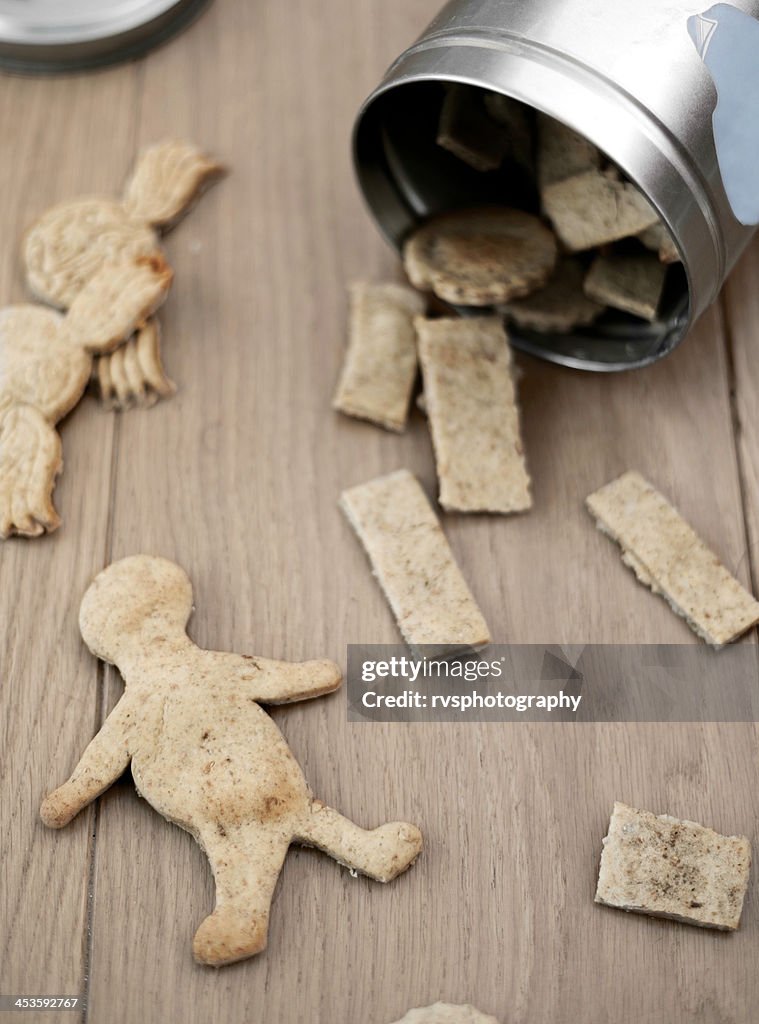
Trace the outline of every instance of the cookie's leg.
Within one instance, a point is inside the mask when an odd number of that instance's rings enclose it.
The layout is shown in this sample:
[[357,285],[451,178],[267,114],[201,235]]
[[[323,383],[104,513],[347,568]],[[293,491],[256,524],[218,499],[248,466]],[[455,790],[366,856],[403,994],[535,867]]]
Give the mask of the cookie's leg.
[[221,825],[201,832],[200,841],[210,861],[216,884],[216,906],[214,912],[202,922],[194,937],[193,950],[196,962],[217,967],[256,955],[266,947],[271,899],[291,840],[289,834],[259,826],[247,826],[246,830],[230,835]]
[[161,398],[175,394],[176,386],[166,375],[162,363],[160,349],[160,327],[156,318],[151,318],[146,325],[124,344],[111,353],[100,356],[96,361],[96,372],[101,399],[105,408],[125,411],[132,407],[149,407]]
[[310,812],[297,832],[296,841],[319,848],[347,867],[382,882],[388,882],[407,869],[422,851],[423,839],[418,827],[404,822],[391,822],[372,830],[364,830],[331,808],[318,801],[312,801]]
[[62,467],[62,449],[59,435],[37,409],[28,405],[18,405],[0,413],[0,539],[5,539],[13,534],[32,537],[56,529],[60,522],[52,501],[55,480]]

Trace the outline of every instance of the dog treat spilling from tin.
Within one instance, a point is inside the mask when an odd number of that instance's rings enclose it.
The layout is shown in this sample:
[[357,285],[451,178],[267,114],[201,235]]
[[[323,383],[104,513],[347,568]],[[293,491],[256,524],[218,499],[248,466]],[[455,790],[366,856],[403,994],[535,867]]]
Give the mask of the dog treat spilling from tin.
[[[504,96],[457,84],[447,88],[441,108],[437,144],[483,177],[483,203],[434,214],[409,235],[404,246],[404,265],[411,284],[450,304],[481,308],[492,306],[519,329],[559,335],[592,324],[608,309],[635,319],[630,321],[656,321],[664,293],[669,266],[679,261],[679,254],[668,230],[652,206],[633,183],[589,141],[557,121]],[[524,190],[511,182],[526,176],[534,183],[535,202],[526,210]],[[502,205],[494,206],[492,175],[499,174],[498,195],[502,191]]]

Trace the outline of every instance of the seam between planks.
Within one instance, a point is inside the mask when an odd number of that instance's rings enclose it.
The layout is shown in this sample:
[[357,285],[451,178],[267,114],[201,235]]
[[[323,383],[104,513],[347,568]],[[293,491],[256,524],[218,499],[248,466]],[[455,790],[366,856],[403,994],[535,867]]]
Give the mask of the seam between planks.
[[[96,799],[94,809],[91,838],[89,849],[89,862],[87,878],[87,906],[85,926],[85,944],[82,985],[83,999],[81,1024],[88,1024],[91,969],[94,940],[93,927],[95,895],[95,879],[98,843],[98,831],[100,812],[100,798]],[[108,495],[108,516],[105,536],[104,553],[104,565],[108,564],[112,550],[113,528],[118,458],[120,446],[120,414],[115,412],[116,420],[114,425]],[[107,675],[105,663],[99,660],[97,666],[98,683],[97,688],[95,721],[98,729],[103,725],[106,700]]]
[[[89,857],[87,885],[87,904],[82,985],[83,998],[81,1024],[89,1024],[89,1009],[94,942],[93,928],[96,893],[96,876],[100,814],[100,797],[95,802]],[[109,481],[103,567],[110,563],[112,556],[117,489],[122,417],[122,412],[113,412],[114,422]],[[136,75],[134,105],[135,113],[131,146],[132,166],[136,158],[139,129],[139,120],[145,75],[144,58],[135,65]],[[95,718],[98,728],[102,727],[105,715],[108,669],[104,662],[98,660],[98,680]]]
[[731,416],[734,458],[736,465],[741,505],[742,525],[751,590],[756,594],[757,580],[757,569],[748,531],[748,504],[746,475],[741,443],[743,428],[737,398],[737,381],[734,352],[734,337],[729,308],[724,289],[718,301],[719,321],[725,345],[729,407]]
[[[727,374],[728,398],[732,428],[733,454],[736,467],[740,499],[742,526],[750,589],[753,594],[757,594],[757,568],[748,528],[749,506],[745,467],[741,441],[743,429],[737,398],[737,380],[734,349],[734,335],[726,291],[723,287],[718,300],[718,317],[721,331],[724,341]],[[746,635],[756,638],[759,634],[759,628],[755,627]]]

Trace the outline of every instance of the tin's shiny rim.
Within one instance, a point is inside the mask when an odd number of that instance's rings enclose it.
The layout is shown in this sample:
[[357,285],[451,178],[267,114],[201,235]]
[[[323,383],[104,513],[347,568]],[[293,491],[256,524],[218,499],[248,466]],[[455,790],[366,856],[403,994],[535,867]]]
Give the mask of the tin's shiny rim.
[[[392,93],[412,85],[456,82],[503,93],[570,125],[601,148],[640,187],[672,233],[682,253],[688,294],[666,320],[648,333],[644,325],[636,326],[634,341],[612,333],[607,340],[577,331],[570,335],[540,335],[511,329],[511,341],[516,347],[550,361],[575,368],[607,372],[639,368],[651,364],[674,349],[683,339],[694,321],[716,297],[714,282],[721,280],[720,267],[724,266],[724,253],[712,204],[701,182],[693,180],[692,167],[663,128],[639,108],[630,110],[625,95],[619,109],[630,136],[625,148],[601,138],[589,112],[599,100],[573,66],[567,70],[552,54],[539,53],[537,62],[528,42],[496,44],[468,36],[457,36],[452,46],[450,38],[426,40],[412,47],[394,63],[382,83],[363,104],[354,129],[353,147],[355,170],[368,206],[388,241],[400,250],[407,233],[419,220],[388,167],[379,128],[377,105]],[[669,190],[695,196],[696,215],[687,225],[688,237],[685,241],[666,208],[667,203],[632,164],[629,151],[636,146],[647,147],[666,162]],[[556,90],[545,88],[546,75],[568,83],[576,95],[586,94],[589,106],[576,102],[573,108],[555,103]],[[606,90],[602,102],[617,101],[615,85],[604,80]],[[502,61],[504,47],[508,50],[509,62]],[[540,101],[550,95],[552,102]],[[651,136],[657,135],[656,148]]]
[[[54,73],[87,69],[137,57],[183,30],[198,16],[211,0],[127,0],[115,8],[89,9],[85,12],[64,12],[57,22],[46,21],[38,10],[37,16],[28,12],[26,17],[12,17],[8,3],[0,1],[0,69],[24,73]],[[14,3],[13,13],[18,14]]]

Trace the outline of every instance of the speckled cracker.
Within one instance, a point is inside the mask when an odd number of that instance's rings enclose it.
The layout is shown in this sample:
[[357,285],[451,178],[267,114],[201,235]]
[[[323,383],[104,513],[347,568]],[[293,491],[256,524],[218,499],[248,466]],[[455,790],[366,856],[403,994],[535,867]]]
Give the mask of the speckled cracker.
[[623,561],[633,570],[640,581],[665,598],[676,613],[684,618],[693,630],[709,644],[719,647],[734,640],[759,621],[759,604],[727,570],[671,505],[637,472],[630,471],[587,497],[587,507],[597,521],[598,528],[615,540],[623,549]]
[[584,288],[587,296],[597,302],[651,321],[656,318],[663,291],[667,268],[651,254],[633,255],[612,253],[607,255],[602,254],[596,257],[585,279]]
[[668,264],[680,262],[681,258],[679,251],[668,229],[663,223],[659,222],[639,234],[638,238],[648,248],[656,252],[661,262]]
[[92,276],[106,264],[162,253],[158,237],[148,224],[132,220],[120,202],[99,198],[84,198],[58,204],[46,212],[24,236],[23,253],[27,283],[34,296],[59,308],[68,308]]
[[357,283],[350,290],[350,316],[349,343],[341,376],[332,407],[349,415],[375,422],[388,429],[399,432],[405,430],[409,405],[417,370],[416,339],[413,318],[425,312],[424,298],[408,287],[394,284],[375,284]]
[[484,105],[483,95],[478,89],[454,84],[448,87],[441,109],[437,140],[439,145],[476,170],[483,172],[495,170],[500,166],[509,147],[508,141],[502,128],[489,117]]
[[414,652],[422,656],[451,649],[479,649],[490,642],[489,630],[459,569],[437,519],[419,483],[408,470],[401,470],[342,492],[341,507],[367,552],[375,575],[386,596],[405,639]]
[[722,930],[738,929],[749,878],[751,855],[750,841],[742,836],[725,836],[696,823],[638,810],[621,803],[615,803],[608,834],[604,842],[595,901],[612,907]]
[[553,233],[537,218],[519,210],[483,207],[442,214],[432,218],[414,232],[404,245],[404,264],[411,283],[421,290],[431,290],[442,300],[455,304],[482,306],[503,302],[524,295],[545,284],[554,268],[557,257],[557,246]]
[[65,317],[55,311],[31,305],[15,306],[0,310],[0,540],[14,534],[31,537],[56,529],[60,521],[51,500],[55,481],[62,468],[61,443],[54,425],[78,403],[90,377],[94,355],[124,341],[139,323],[164,300],[171,282],[171,272],[158,256],[116,266],[105,265],[89,282]]
[[427,412],[434,446],[440,489],[440,505],[450,511],[512,513],[531,508],[530,478],[526,467],[521,436],[516,391],[511,373],[511,353],[502,322],[498,317],[426,320],[419,318],[416,322]]
[[657,213],[635,186],[607,173],[592,170],[548,185],[542,191],[544,211],[552,222],[558,236],[567,249],[573,252],[585,250],[637,234],[659,221]]
[[164,559],[140,554],[112,564],[95,579],[82,600],[80,619],[81,634],[93,654],[119,667],[125,682],[125,693],[86,750],[70,779],[44,799],[40,815],[47,826],[59,829],[113,784],[129,765],[139,792],[158,813],[191,833],[209,858],[216,886],[216,909],[196,931],[192,949],[198,962],[217,967],[255,955],[266,947],[271,898],[291,842],[320,848],[346,867],[387,883],[411,865],[422,849],[422,837],[416,826],[394,821],[367,832],[315,798],[277,726],[259,705],[290,703],[327,694],[341,685],[339,666],[327,660],[292,663],[199,649],[186,635],[185,626],[193,607],[192,586],[182,568]]
[[498,1024],[496,1018],[481,1012],[469,1004],[456,1005],[438,1002],[429,1006],[415,1008],[407,1012],[396,1024]]
[[124,208],[133,219],[165,230],[183,215],[208,184],[226,172],[224,166],[189,142],[177,140],[166,140],[145,149],[141,154],[134,172],[126,187],[124,195]]
[[601,163],[601,154],[595,145],[567,126],[556,120],[540,113],[537,120],[538,149],[538,182],[541,190],[550,185],[600,167]]
[[544,287],[521,299],[516,299],[497,310],[520,328],[549,333],[566,333],[577,327],[590,325],[606,308],[586,296],[583,289],[586,269],[576,260],[563,258]]
[[131,339],[114,350],[108,358],[99,358],[96,363],[98,385],[104,409],[124,411],[136,406],[146,408],[152,406],[159,398],[171,396],[176,390],[176,386],[167,376],[163,367],[160,352],[160,324],[152,317]]

